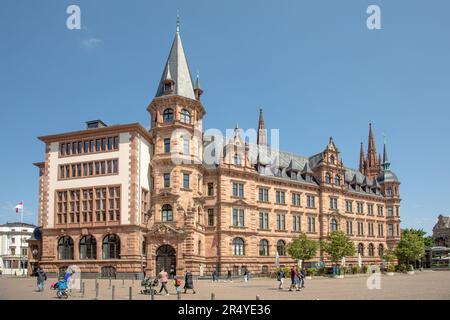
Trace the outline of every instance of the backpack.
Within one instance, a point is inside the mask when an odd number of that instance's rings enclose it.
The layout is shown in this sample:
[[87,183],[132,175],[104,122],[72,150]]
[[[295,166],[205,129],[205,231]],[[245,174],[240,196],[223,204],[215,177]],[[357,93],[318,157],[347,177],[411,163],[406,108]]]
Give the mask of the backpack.
[[177,278],[175,280],[175,286],[180,286],[181,284],[181,279]]

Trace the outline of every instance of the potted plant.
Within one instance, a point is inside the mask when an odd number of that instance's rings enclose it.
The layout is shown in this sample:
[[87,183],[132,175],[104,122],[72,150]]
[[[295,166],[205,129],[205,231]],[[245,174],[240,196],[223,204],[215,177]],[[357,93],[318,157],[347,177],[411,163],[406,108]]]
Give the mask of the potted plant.
[[408,265],[407,268],[407,274],[412,275],[414,275],[415,274],[414,269],[412,265]]
[[353,266],[351,270],[351,273],[354,274],[358,274],[359,272],[359,267],[357,266]]
[[395,266],[393,265],[388,265],[386,275],[390,276],[394,276],[395,272]]

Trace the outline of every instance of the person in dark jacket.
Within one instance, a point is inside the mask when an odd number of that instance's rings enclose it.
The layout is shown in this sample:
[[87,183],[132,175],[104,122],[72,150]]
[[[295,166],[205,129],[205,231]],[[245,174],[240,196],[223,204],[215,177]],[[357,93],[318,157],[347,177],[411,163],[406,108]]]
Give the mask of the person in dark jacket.
[[277,281],[279,281],[279,285],[278,289],[282,290],[283,288],[284,280],[285,276],[284,271],[280,269],[280,270],[277,271]]
[[305,288],[305,287],[304,283],[305,285],[306,272],[305,268],[302,268],[300,274],[301,278],[300,276],[300,288]]
[[37,278],[37,291],[40,292],[44,291],[44,284],[47,279],[47,276],[45,272],[40,268],[38,268],[38,270],[36,274]]
[[190,289],[194,292],[192,293],[195,294],[196,293],[194,289],[193,278],[192,273],[189,271],[187,271],[185,275],[185,282],[184,289],[184,293],[187,293],[187,290]]
[[228,281],[232,282],[232,277],[231,270],[228,270],[227,272],[227,276],[226,281]]
[[214,270],[212,275],[213,281],[214,282],[219,282],[219,274],[217,270]]

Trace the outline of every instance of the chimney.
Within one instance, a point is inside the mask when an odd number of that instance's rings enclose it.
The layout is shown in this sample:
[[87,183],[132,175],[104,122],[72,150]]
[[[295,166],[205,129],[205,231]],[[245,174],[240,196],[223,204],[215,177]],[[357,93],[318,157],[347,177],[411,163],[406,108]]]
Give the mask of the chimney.
[[107,127],[107,126],[103,121],[99,120],[91,120],[86,122],[86,129],[91,129]]

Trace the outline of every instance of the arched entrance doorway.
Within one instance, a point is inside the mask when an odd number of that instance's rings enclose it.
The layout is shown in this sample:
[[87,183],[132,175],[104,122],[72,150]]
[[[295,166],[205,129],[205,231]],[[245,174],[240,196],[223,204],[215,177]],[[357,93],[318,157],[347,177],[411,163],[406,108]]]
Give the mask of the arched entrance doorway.
[[172,246],[168,245],[162,245],[157,249],[156,254],[156,274],[157,274],[163,269],[169,273],[173,272],[174,273],[170,275],[175,275],[176,271],[176,252],[174,248]]

